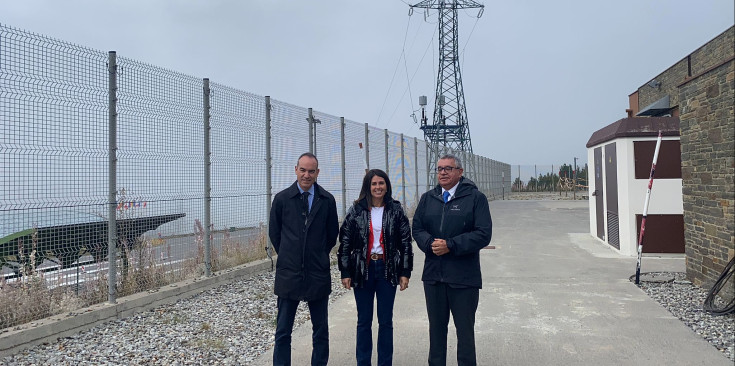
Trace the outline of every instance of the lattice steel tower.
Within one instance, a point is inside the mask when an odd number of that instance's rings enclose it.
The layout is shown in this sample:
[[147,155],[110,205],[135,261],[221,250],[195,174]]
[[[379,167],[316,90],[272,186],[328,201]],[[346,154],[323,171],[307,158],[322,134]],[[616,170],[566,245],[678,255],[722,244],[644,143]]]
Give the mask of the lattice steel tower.
[[[432,124],[427,124],[426,118],[422,118],[421,125],[425,139],[429,144],[429,168],[431,172],[435,171],[437,160],[444,153],[450,150],[462,159],[465,171],[465,175],[472,179],[474,175],[474,166],[470,133],[465,104],[460,68],[458,32],[458,9],[480,8],[478,19],[482,14],[485,6],[471,0],[425,0],[410,6],[412,15],[413,8],[436,9],[438,13],[439,25],[439,58],[434,111]],[[429,174],[432,180],[431,185],[436,184],[436,174]]]

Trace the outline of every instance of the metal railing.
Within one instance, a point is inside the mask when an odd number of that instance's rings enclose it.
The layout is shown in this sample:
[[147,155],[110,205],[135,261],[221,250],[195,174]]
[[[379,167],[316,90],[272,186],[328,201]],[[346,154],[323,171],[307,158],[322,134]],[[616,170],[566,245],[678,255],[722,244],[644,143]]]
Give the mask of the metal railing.
[[[115,52],[102,52],[0,25],[0,217],[0,329],[103,301],[116,302],[117,297],[151,289],[187,278],[203,275],[265,257],[267,217],[272,196],[295,181],[294,166],[299,155],[313,147],[320,163],[319,184],[335,195],[341,218],[358,194],[366,167],[385,169],[392,180],[394,196],[412,212],[422,192],[428,190],[427,144],[422,140],[348,120],[118,56]],[[471,173],[479,188],[491,198],[498,198],[510,185],[510,165],[474,155],[476,171]]]

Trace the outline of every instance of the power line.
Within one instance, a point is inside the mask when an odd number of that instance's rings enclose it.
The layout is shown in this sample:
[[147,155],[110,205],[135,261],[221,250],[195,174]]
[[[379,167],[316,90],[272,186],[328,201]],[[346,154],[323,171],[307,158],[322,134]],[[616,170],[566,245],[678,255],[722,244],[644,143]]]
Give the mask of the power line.
[[[410,87],[410,84],[415,77],[418,72],[421,65],[427,54],[429,49],[433,49],[433,42],[437,32],[439,28],[435,28],[435,30],[430,41],[429,41],[421,58],[414,72],[411,76],[409,80],[409,85],[404,91],[401,97],[398,101],[398,103],[391,116],[388,120],[390,121],[396,113],[400,106],[400,102],[402,101]],[[414,111],[413,108],[413,103],[412,106],[412,111]]]
[[404,37],[403,45],[403,49],[400,55],[395,68],[385,97],[378,116],[376,122],[379,126],[381,116],[391,91],[393,82],[397,73],[398,68],[400,64],[401,58],[405,58],[405,44],[407,37],[410,24],[410,18],[409,16]]
[[461,52],[462,62],[462,68],[464,65],[464,56],[466,47],[479,21],[479,18],[476,18],[476,20],[465,43],[463,47]]

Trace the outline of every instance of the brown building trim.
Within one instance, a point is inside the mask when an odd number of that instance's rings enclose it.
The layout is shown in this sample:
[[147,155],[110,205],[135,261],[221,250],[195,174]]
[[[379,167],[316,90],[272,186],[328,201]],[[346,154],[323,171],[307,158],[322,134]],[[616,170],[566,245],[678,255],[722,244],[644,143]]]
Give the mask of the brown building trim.
[[622,137],[657,137],[659,129],[663,136],[680,136],[679,125],[680,121],[678,117],[632,117],[619,120],[594,132],[586,144],[587,148]]
[[637,89],[636,91],[630,94],[629,97],[629,108],[630,112],[629,113],[627,109],[626,112],[628,112],[628,117],[632,117],[638,114],[640,110],[639,105],[639,92]]
[[728,59],[722,62],[721,63],[709,68],[702,72],[696,75],[692,76],[688,78],[677,86],[678,87],[680,88],[686,84],[712,71],[721,67],[722,66],[735,60],[735,56],[733,56]]

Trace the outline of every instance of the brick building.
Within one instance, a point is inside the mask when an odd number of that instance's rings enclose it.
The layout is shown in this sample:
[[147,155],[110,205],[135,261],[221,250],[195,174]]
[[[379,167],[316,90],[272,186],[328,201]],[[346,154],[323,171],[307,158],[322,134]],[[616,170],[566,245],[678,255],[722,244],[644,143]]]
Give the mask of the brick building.
[[[735,27],[731,27],[641,86],[629,96],[630,107],[627,111],[629,117],[645,117],[670,116],[680,118],[681,165],[685,245],[687,277],[695,284],[705,289],[709,289],[735,254],[735,52]],[[728,298],[735,296],[733,287],[727,286],[722,295]]]

